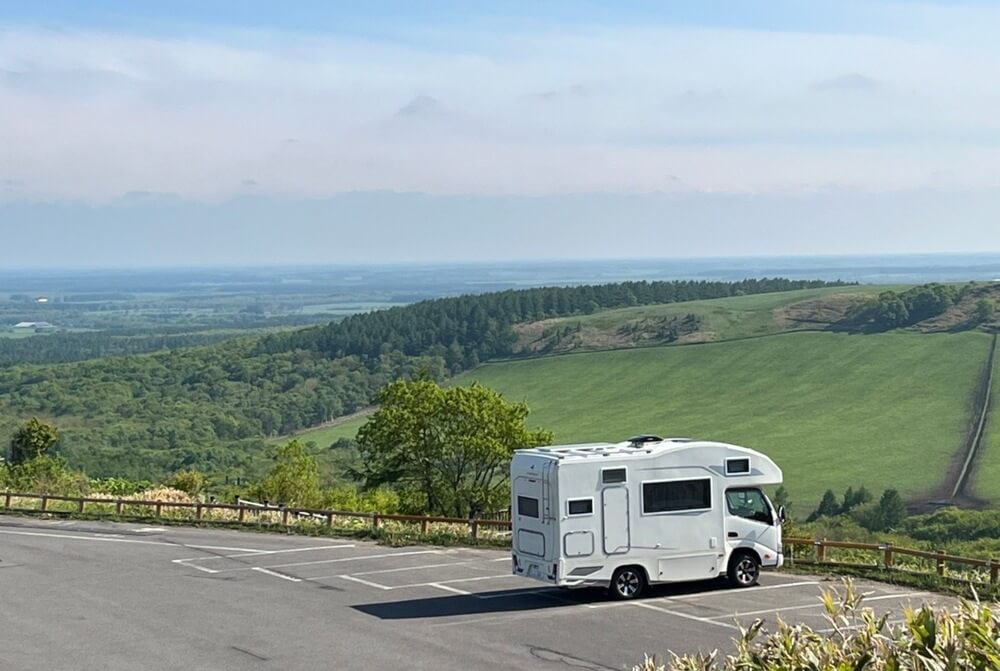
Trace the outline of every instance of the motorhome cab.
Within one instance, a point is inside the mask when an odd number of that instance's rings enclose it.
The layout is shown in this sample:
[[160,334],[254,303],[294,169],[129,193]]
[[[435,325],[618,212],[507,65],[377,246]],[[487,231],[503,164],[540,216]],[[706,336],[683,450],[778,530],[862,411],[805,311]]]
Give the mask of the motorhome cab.
[[639,436],[621,444],[586,444],[535,448],[516,451],[511,464],[513,573],[563,587],[607,585],[615,598],[630,599],[640,595],[649,583],[701,580],[725,576],[734,586],[747,587],[757,583],[761,567],[781,567],[781,510],[776,511],[760,487],[782,483],[782,471],[770,458],[751,449],[717,442]]

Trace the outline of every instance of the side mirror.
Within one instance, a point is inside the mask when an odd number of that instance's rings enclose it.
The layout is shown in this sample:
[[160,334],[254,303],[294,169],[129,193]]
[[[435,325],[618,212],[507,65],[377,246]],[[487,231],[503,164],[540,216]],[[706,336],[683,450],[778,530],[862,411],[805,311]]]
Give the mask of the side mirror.
[[786,519],[786,511],[784,505],[780,505],[777,511],[777,515],[779,522],[784,523]]

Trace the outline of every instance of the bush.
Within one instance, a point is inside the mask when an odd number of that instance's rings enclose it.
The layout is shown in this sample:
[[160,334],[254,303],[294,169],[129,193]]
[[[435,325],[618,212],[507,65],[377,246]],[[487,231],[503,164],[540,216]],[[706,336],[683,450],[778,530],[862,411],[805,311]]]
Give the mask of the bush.
[[39,456],[7,467],[7,487],[11,490],[23,493],[34,493],[67,496],[83,496],[89,492],[89,482],[84,474],[69,469],[61,459],[47,456]]
[[736,653],[722,660],[718,653],[676,656],[667,664],[659,664],[651,657],[632,671],[778,671],[787,669],[899,671],[964,670],[986,671],[1000,669],[1000,613],[995,606],[964,601],[957,610],[936,609],[930,606],[904,612],[905,626],[889,626],[889,614],[878,618],[871,609],[863,607],[863,597],[856,592],[851,582],[846,579],[843,595],[828,591],[823,598],[829,630],[820,633],[805,625],[790,625],[779,620],[774,633],[765,633],[761,619],[740,632]]
[[193,497],[197,497],[205,489],[206,483],[206,477],[201,471],[190,469],[185,469],[175,473],[166,483],[168,487],[185,492]]
[[146,480],[135,481],[126,478],[114,477],[90,480],[90,492],[93,494],[106,494],[118,497],[127,497],[152,487],[153,483]]

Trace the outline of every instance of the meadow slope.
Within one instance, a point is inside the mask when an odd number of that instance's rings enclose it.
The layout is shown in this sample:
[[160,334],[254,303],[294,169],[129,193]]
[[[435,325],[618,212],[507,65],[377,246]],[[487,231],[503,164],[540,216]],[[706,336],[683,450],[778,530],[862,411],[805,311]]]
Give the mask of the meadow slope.
[[994,359],[994,372],[991,403],[990,420],[982,446],[982,450],[977,459],[974,473],[969,490],[973,496],[987,500],[995,504],[1000,502],[1000,355]]
[[[531,406],[530,424],[554,430],[558,443],[602,440],[619,441],[637,433],[711,438],[744,444],[769,453],[784,469],[788,489],[798,514],[808,513],[828,487],[840,493],[847,487],[863,485],[874,491],[894,486],[911,499],[929,493],[942,478],[967,429],[970,402],[976,378],[988,352],[990,337],[981,332],[940,335],[890,334],[863,336],[823,333],[788,334],[741,342],[591,353],[489,364],[459,378],[463,384],[477,380]],[[979,486],[984,498],[1000,499],[1000,478]]]

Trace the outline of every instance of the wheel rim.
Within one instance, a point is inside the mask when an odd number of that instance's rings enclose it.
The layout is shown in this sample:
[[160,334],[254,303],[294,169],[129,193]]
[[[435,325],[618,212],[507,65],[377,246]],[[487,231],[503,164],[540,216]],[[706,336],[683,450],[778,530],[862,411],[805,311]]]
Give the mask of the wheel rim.
[[758,570],[756,562],[751,557],[743,557],[737,564],[735,568],[735,575],[737,580],[740,584],[747,585],[751,584],[756,578]]
[[619,594],[625,597],[631,597],[636,595],[639,591],[641,583],[639,576],[634,571],[623,571],[619,576],[616,582],[616,588]]

